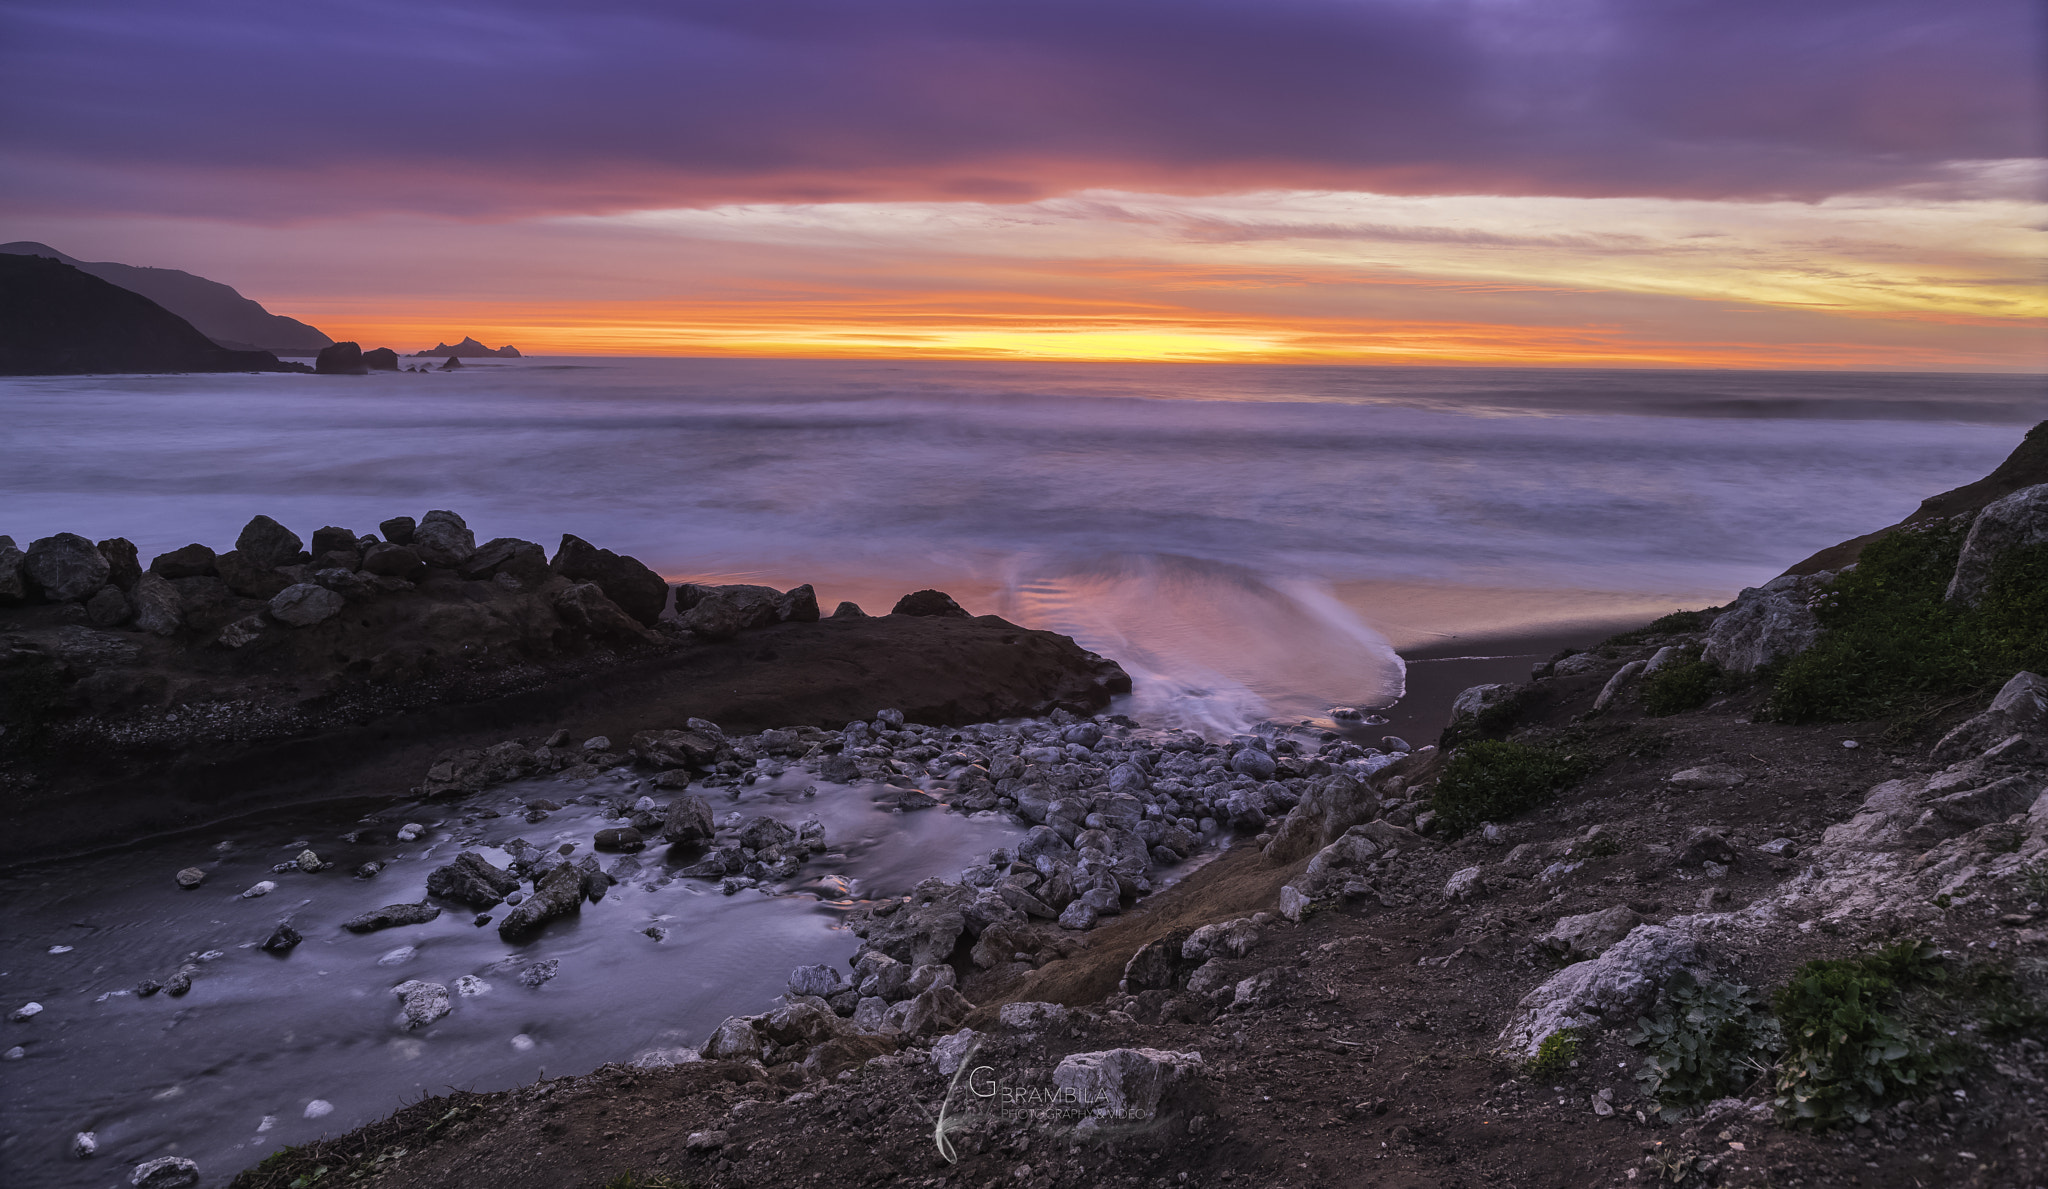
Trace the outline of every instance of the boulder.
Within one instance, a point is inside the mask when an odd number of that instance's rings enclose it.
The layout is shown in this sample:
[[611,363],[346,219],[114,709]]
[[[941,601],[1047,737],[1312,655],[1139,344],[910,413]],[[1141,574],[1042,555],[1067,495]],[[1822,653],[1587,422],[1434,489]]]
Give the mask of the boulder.
[[401,545],[409,545],[413,538],[417,523],[412,517],[400,516],[379,523],[379,530],[385,542]]
[[663,768],[707,768],[716,763],[728,752],[728,746],[722,738],[694,730],[671,729],[638,732],[630,738],[630,746],[647,762]]
[[112,628],[128,622],[134,615],[134,609],[129,599],[119,587],[110,583],[103,587],[86,602],[86,610],[89,622],[100,628]]
[[798,836],[797,831],[770,816],[757,816],[746,823],[739,834],[738,842],[741,847],[758,852],[786,847],[795,842]]
[[169,1156],[152,1159],[137,1165],[128,1180],[134,1189],[190,1189],[200,1183],[199,1166],[193,1161],[184,1157]]
[[32,542],[25,554],[23,569],[29,588],[49,602],[71,602],[89,598],[107,585],[111,567],[94,543],[82,536],[71,533],[60,533]]
[[155,557],[150,564],[149,570],[172,582],[182,578],[212,577],[216,575],[216,555],[208,546],[195,543]]
[[478,548],[455,567],[458,574],[467,580],[483,580],[501,573],[510,575],[526,585],[536,585],[544,580],[551,572],[544,548],[536,543],[514,538],[496,538]]
[[402,1000],[401,1021],[408,1030],[415,1030],[428,1025],[448,1014],[451,1009],[451,1000],[448,988],[443,984],[411,980],[392,988],[392,993]]
[[1969,719],[1944,735],[1933,748],[1932,757],[1939,762],[1952,762],[1978,754],[2016,734],[2048,734],[2048,681],[2033,673],[2022,671],[2009,680],[1996,696],[1986,711]]
[[367,375],[369,370],[360,345],[354,341],[334,342],[320,349],[316,357],[314,373],[324,375]]
[[693,604],[678,616],[678,625],[711,641],[729,639],[741,632],[770,626],[781,621],[783,594],[769,587],[752,585],[726,585],[710,587],[695,586]]
[[0,605],[16,604],[25,601],[28,596],[28,585],[24,571],[25,555],[18,547],[11,536],[0,535]]
[[427,878],[426,888],[430,895],[453,901],[478,910],[490,909],[521,887],[520,880],[510,872],[496,867],[474,851],[462,851],[451,863],[433,870]]
[[1619,696],[1624,689],[1645,671],[1647,661],[1637,660],[1625,665],[1610,678],[1596,698],[1593,708],[1595,712],[1605,711]]
[[533,773],[538,764],[534,754],[516,742],[507,741],[482,750],[466,749],[442,754],[427,771],[420,792],[428,798],[474,792]]
[[667,581],[636,559],[597,548],[575,536],[565,534],[551,565],[554,572],[573,581],[595,583],[606,596],[640,624],[652,627],[668,603],[669,591]]
[[777,602],[777,615],[782,622],[817,623],[821,617],[818,601],[813,587],[809,584],[803,584],[783,594]]
[[842,601],[836,605],[831,618],[838,619],[856,619],[868,617],[864,610],[856,603],[849,601]]
[[794,968],[788,980],[789,994],[797,996],[811,996],[826,998],[847,989],[847,982],[836,967],[820,964]]
[[356,552],[358,548],[358,537],[352,530],[335,526],[325,526],[313,532],[308,551],[316,558],[324,554],[334,552]]
[[901,1031],[909,1036],[927,1036],[951,1031],[959,1027],[974,1010],[974,1005],[952,987],[943,985],[930,988],[893,1007],[890,1014]]
[[243,597],[268,600],[293,583],[293,579],[277,568],[262,566],[238,550],[231,550],[216,557],[216,568],[221,578],[234,593]]
[[294,564],[300,560],[304,545],[298,536],[268,516],[256,515],[243,529],[237,538],[236,551],[251,564],[264,570]]
[[673,843],[690,843],[710,840],[716,832],[711,807],[701,796],[685,792],[678,795],[671,805],[662,832],[664,838]]
[[427,923],[441,915],[441,908],[424,901],[420,902],[388,905],[363,913],[344,922],[342,927],[350,932],[363,933],[396,927]]
[[939,1076],[949,1078],[955,1075],[982,1039],[974,1030],[963,1028],[934,1042],[931,1049],[931,1061]]
[[1007,1030],[1036,1033],[1063,1030],[1072,1022],[1073,1012],[1067,1007],[1058,1003],[1038,1001],[1018,1001],[1004,1004],[998,1010],[998,1024]]
[[1599,957],[1567,966],[1523,997],[1500,1038],[1507,1050],[1524,1060],[1534,1057],[1543,1040],[1561,1030],[1602,1022],[1611,1027],[1627,1024],[1649,1007],[1659,990],[1677,970],[1699,967],[1702,959],[1691,937],[1675,929],[1656,925],[1640,925]]
[[119,537],[98,542],[96,548],[108,562],[110,567],[108,581],[125,592],[132,591],[142,574],[136,546],[124,538]]
[[641,851],[645,846],[645,837],[638,829],[630,827],[617,827],[598,830],[593,839],[593,847],[599,851],[631,853]]
[[1053,1073],[1054,1088],[1064,1092],[1068,1100],[1088,1107],[1094,1113],[1126,1122],[1154,1119],[1163,1098],[1178,1085],[1199,1073],[1203,1065],[1200,1053],[1168,1051],[1145,1048],[1122,1048],[1104,1051],[1071,1054],[1063,1058]]
[[1312,782],[1307,792],[1276,829],[1264,852],[1269,864],[1286,865],[1315,852],[1354,826],[1373,820],[1380,813],[1379,799],[1370,786],[1349,773],[1340,771]]
[[424,576],[426,566],[419,554],[409,546],[388,542],[384,542],[372,546],[363,553],[361,567],[363,572],[386,577],[415,581]]
[[343,596],[323,586],[311,583],[299,583],[287,587],[270,600],[269,610],[272,617],[282,623],[295,627],[309,627],[325,621],[340,613],[347,603]]
[[1676,861],[1681,866],[1695,866],[1702,863],[1711,862],[1724,865],[1734,862],[1736,856],[1733,848],[1722,833],[1710,827],[1695,827],[1689,831],[1684,845],[1679,851]]
[[1227,764],[1231,771],[1248,776],[1257,781],[1271,780],[1277,769],[1277,763],[1269,753],[1260,748],[1248,746],[1233,752]]
[[1821,631],[1818,619],[1792,584],[1779,588],[1782,578],[1763,588],[1743,589],[1734,604],[1717,618],[1706,634],[1703,658],[1726,672],[1746,676],[1771,663],[1800,654],[1812,646]]
[[141,575],[129,598],[134,607],[136,627],[157,636],[168,637],[175,635],[183,624],[181,596],[177,588],[158,573],[150,572]]
[[179,887],[188,890],[192,890],[201,886],[206,880],[207,874],[203,869],[196,867],[188,867],[178,871],[174,878]]
[[716,1027],[700,1050],[702,1056],[708,1060],[760,1060],[764,1053],[764,1042],[752,1019],[734,1016],[728,1018]]
[[573,866],[560,865],[543,877],[531,895],[527,897],[499,923],[498,932],[503,941],[520,942],[535,934],[548,922],[573,913],[579,913],[585,898],[584,873]]
[[1471,901],[1485,895],[1486,889],[1482,867],[1475,865],[1458,870],[1447,881],[1443,890],[1443,896],[1446,901],[1455,903]]
[[1731,788],[1740,784],[1746,779],[1746,775],[1741,769],[1725,764],[1708,764],[1678,771],[1666,778],[1667,782],[1679,788],[1691,790],[1715,790]]
[[399,357],[396,352],[389,348],[378,348],[362,352],[361,361],[367,371],[400,371]]
[[1985,506],[1972,523],[1945,594],[1947,602],[1967,607],[1976,605],[1989,589],[1998,558],[2011,549],[2048,543],[2048,483],[2020,489]]
[[892,607],[891,614],[898,615],[926,617],[971,618],[970,614],[949,595],[941,591],[926,589],[906,594]]
[[1142,945],[1127,962],[1120,984],[1122,991],[1133,994],[1149,990],[1177,990],[1184,984],[1187,977],[1204,959],[1190,959],[1185,952],[1186,943],[1195,930],[1186,926],[1170,931]]
[[415,528],[410,546],[427,566],[454,569],[475,552],[474,535],[460,516],[448,510],[434,510],[427,513]]
[[1216,957],[1242,958],[1249,953],[1259,940],[1259,929],[1248,916],[1231,921],[1202,926],[1192,932],[1182,946],[1182,956],[1186,962],[1197,964]]
[[262,943],[260,948],[267,952],[280,954],[288,953],[303,941],[302,935],[288,923],[280,922],[266,940]]
[[967,911],[976,898],[974,890],[936,880],[926,880],[917,885],[909,902],[884,902],[901,906],[885,915],[856,916],[849,923],[850,930],[867,941],[870,947],[912,967],[947,961],[967,930]]
[[1637,926],[1643,923],[1643,917],[1625,905],[1618,905],[1598,912],[1560,918],[1549,931],[1533,940],[1537,947],[1575,962],[1597,957],[1627,936]]
[[553,606],[558,618],[570,626],[587,632],[594,636],[624,642],[644,641],[650,638],[646,628],[617,605],[595,583],[578,583],[559,591],[554,597]]

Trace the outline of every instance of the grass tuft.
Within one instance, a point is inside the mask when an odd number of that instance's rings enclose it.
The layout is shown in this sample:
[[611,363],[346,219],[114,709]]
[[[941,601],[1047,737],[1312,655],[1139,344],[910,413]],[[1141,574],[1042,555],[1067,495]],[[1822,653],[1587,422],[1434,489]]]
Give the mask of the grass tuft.
[[1584,775],[1590,766],[1579,757],[1550,748],[1508,741],[1482,740],[1461,746],[1446,763],[1433,792],[1432,806],[1444,827],[1459,834],[1488,821],[1500,822],[1545,803]]

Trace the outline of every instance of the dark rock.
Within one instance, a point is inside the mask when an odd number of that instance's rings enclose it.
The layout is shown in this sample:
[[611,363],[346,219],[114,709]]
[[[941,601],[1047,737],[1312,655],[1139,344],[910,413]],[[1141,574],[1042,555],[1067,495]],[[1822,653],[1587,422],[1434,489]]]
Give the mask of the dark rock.
[[0,605],[16,604],[25,601],[28,596],[28,587],[24,571],[25,555],[15,543],[11,536],[0,536]]
[[819,605],[813,587],[809,584],[803,584],[785,593],[778,603],[778,617],[782,622],[817,623],[821,618]]
[[567,625],[589,632],[593,636],[627,642],[649,639],[647,629],[608,598],[595,583],[578,583],[558,592],[552,601],[557,615]]
[[766,586],[736,584],[722,586],[694,588],[692,605],[679,616],[678,623],[686,629],[711,641],[729,639],[743,631],[771,626],[781,621],[782,593]]
[[798,836],[797,831],[771,817],[758,816],[746,823],[737,839],[741,847],[759,852],[774,848],[786,847],[795,842]]
[[454,370],[458,370],[463,366],[459,358],[451,357],[444,361],[437,370],[445,371]]
[[355,552],[357,548],[357,536],[349,529],[332,526],[326,526],[314,531],[308,551],[316,558],[331,552]]
[[417,903],[387,905],[356,916],[343,923],[342,927],[350,932],[363,933],[388,928],[426,923],[435,919],[441,914],[441,908],[424,901]]
[[351,550],[329,550],[316,552],[311,562],[307,563],[307,568],[316,573],[323,570],[340,570],[352,573],[361,569],[362,555],[361,551]]
[[672,805],[662,830],[663,836],[671,842],[687,843],[710,840],[714,835],[715,829],[712,811],[709,805],[701,796],[686,792],[678,795]]
[[664,768],[687,767],[704,768],[716,763],[728,753],[728,746],[723,739],[704,732],[693,730],[641,731],[632,736],[630,744],[648,762]]
[[464,337],[458,344],[452,345],[440,343],[434,349],[415,352],[413,357],[476,358],[498,357],[507,358],[521,358],[520,353],[511,345],[493,350],[471,337]]
[[835,608],[832,614],[833,619],[855,619],[868,617],[865,612],[857,603],[849,601],[841,601]]
[[585,873],[573,866],[565,864],[557,867],[542,878],[532,895],[528,896],[498,924],[500,938],[510,943],[522,941],[536,933],[548,922],[579,911],[585,899]]
[[272,314],[228,285],[175,269],[79,260],[40,243],[20,241],[0,246],[0,253],[48,257],[130,292],[142,296],[185,321],[218,346],[231,350],[256,350],[264,352],[315,352],[332,341],[316,328],[294,319]]
[[386,542],[399,545],[410,545],[417,525],[413,517],[401,516],[389,519],[379,524],[379,531]]
[[645,846],[644,837],[640,830],[630,827],[602,829],[596,832],[592,844],[598,851],[631,853],[641,851]]
[[400,371],[399,357],[395,351],[389,348],[378,348],[362,352],[362,362],[365,368],[371,371]]
[[349,568],[329,567],[315,570],[313,578],[316,583],[342,597],[349,602],[367,602],[373,598],[378,591],[373,582]]
[[295,627],[309,627],[325,621],[340,613],[346,602],[343,596],[323,586],[309,583],[301,583],[287,587],[270,600],[269,609],[271,616],[281,623]]
[[275,568],[258,565],[237,549],[220,554],[216,559],[216,568],[221,578],[230,590],[242,597],[268,600],[293,583]]
[[442,754],[429,769],[420,788],[421,794],[430,798],[471,793],[531,774],[539,766],[534,754],[515,742],[507,741],[482,750],[466,749]]
[[1945,596],[1947,602],[1973,607],[1990,588],[1991,576],[1999,558],[2012,549],[2048,543],[2048,483],[2020,489],[1985,506],[1975,519],[1961,551]]
[[526,584],[538,584],[551,573],[544,548],[536,543],[513,538],[496,538],[477,549],[455,567],[459,575],[470,580],[487,579],[499,573],[507,573]]
[[213,550],[204,545],[195,543],[158,556],[152,560],[149,570],[168,580],[197,577],[211,577],[217,575],[216,556]]
[[200,1183],[199,1165],[190,1159],[176,1156],[165,1156],[140,1163],[130,1175],[129,1183],[133,1189],[187,1189]]
[[30,588],[48,602],[71,602],[91,597],[107,584],[112,567],[91,541],[77,534],[60,533],[34,541],[26,552],[23,569]]
[[427,565],[453,569],[475,552],[474,536],[460,516],[448,510],[432,510],[424,516],[414,531],[411,548]]
[[496,867],[473,851],[463,851],[449,864],[436,869],[429,874],[426,887],[430,895],[455,902],[476,909],[488,909],[499,903],[508,895],[520,888],[520,880],[510,872]]
[[669,597],[667,581],[636,559],[594,547],[576,536],[565,534],[551,565],[554,572],[574,581],[595,583],[610,600],[643,625],[652,626],[666,607]]
[[135,544],[123,538],[118,537],[99,542],[96,547],[110,565],[108,581],[125,592],[133,590],[142,573]]
[[368,371],[360,345],[354,341],[335,342],[321,349],[316,358],[315,373],[325,375],[366,375]]
[[912,616],[958,618],[971,618],[970,614],[948,595],[943,592],[928,589],[914,592],[903,596],[892,609],[891,614]]
[[288,923],[280,923],[260,947],[265,951],[272,953],[287,953],[302,942],[303,936]]
[[1708,827],[1697,827],[1690,831],[1685,845],[1677,857],[1678,864],[1689,866],[1709,861],[1722,864],[1732,863],[1735,859],[1735,851],[1722,834]]
[[304,365],[284,364],[269,352],[232,350],[217,345],[184,319],[145,297],[54,259],[0,253],[0,375],[112,374],[116,373],[306,371]]
[[268,516],[256,515],[243,529],[237,539],[236,551],[251,564],[267,569],[294,564],[298,561],[305,545],[298,536]]
[[426,566],[420,555],[409,546],[387,542],[373,546],[364,554],[361,567],[364,572],[408,580],[416,580],[424,575]]
[[134,610],[129,600],[116,585],[106,585],[85,604],[89,621],[96,627],[111,628],[127,622],[134,616]]

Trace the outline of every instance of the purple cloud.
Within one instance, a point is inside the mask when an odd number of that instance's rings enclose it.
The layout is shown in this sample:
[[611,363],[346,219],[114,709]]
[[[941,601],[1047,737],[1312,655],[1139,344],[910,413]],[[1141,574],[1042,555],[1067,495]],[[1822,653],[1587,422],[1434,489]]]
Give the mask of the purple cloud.
[[1396,191],[1811,198],[1852,189],[1941,179],[1945,162],[2041,154],[2035,8],[2025,0],[1467,0],[872,0],[751,0],[743,4],[639,0],[282,4],[244,0],[17,0],[0,12],[0,188],[13,211],[142,212],[276,218],[398,210],[481,217],[739,200],[950,197],[1009,202],[1087,186],[1199,190],[1330,186]]

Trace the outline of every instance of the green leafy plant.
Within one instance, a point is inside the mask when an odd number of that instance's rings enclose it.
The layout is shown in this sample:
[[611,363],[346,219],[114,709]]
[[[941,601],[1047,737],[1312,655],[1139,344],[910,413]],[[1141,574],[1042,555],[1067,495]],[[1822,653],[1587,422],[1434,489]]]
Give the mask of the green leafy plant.
[[1868,545],[1855,568],[1840,575],[1814,609],[1824,630],[1814,647],[1782,665],[1762,717],[1786,722],[1839,721],[1885,716],[1944,697],[1985,695],[2015,672],[2048,664],[2048,544],[2014,548],[2000,556],[1987,592],[1974,608],[1951,607],[1943,598],[1970,525],[1956,520],[1897,530]]
[[1789,1050],[1778,1068],[1775,1105],[1782,1123],[1822,1130],[1849,1121],[1866,1123],[1873,1109],[1904,1093],[1939,1079],[1956,1068],[1951,1056],[1926,1044],[1890,1010],[1902,986],[1942,979],[1932,946],[1906,941],[1854,959],[1807,962],[1774,997]]
[[1444,827],[1459,834],[1487,821],[1501,821],[1547,802],[1584,775],[1588,765],[1578,757],[1550,748],[1508,741],[1480,740],[1461,746],[1446,763],[1433,791],[1432,806]]
[[1529,1062],[1527,1068],[1533,1075],[1548,1075],[1568,1069],[1578,1056],[1581,1039],[1580,1029],[1566,1027],[1550,1034],[1540,1042],[1537,1053]]
[[2036,899],[2048,899],[2048,859],[2041,859],[2021,868],[2019,873],[2021,885],[2027,894]]
[[1642,688],[1642,698],[1646,712],[1654,716],[1666,716],[1701,706],[1722,688],[1722,674],[1717,666],[1696,657],[1667,663],[1645,679]]
[[1651,1015],[1642,1016],[1626,1043],[1646,1050],[1645,1061],[1636,1076],[1654,1107],[1668,1124],[1680,1120],[1688,1108],[1719,1097],[1735,1094],[1771,1068],[1775,1054],[1784,1047],[1777,1020],[1762,1009],[1762,999],[1747,987],[1723,982],[1702,984],[1683,970],[1669,979]]

